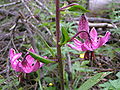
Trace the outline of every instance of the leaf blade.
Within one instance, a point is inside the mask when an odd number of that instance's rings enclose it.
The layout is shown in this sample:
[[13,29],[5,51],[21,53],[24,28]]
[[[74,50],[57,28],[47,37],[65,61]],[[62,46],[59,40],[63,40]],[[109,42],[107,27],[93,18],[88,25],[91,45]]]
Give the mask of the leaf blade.
[[80,86],[81,87],[77,89],[79,90],[88,90],[93,86],[96,84],[106,76],[112,72],[102,72],[100,73],[99,73],[95,75],[89,79]]
[[32,57],[37,60],[43,63],[47,64],[51,63],[55,63],[55,61],[52,61],[44,58],[28,50],[27,50]]

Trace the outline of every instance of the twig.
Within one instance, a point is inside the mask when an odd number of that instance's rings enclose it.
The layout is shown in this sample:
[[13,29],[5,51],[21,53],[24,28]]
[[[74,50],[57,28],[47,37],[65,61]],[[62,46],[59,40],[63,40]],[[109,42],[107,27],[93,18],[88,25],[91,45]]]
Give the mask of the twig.
[[72,90],[72,84],[71,86],[72,82],[71,84],[72,78],[72,69],[71,60],[69,52],[67,52],[66,56],[67,58],[68,70],[67,74],[68,72],[68,77],[69,83],[68,81],[69,85],[69,89]]
[[[112,24],[106,23],[89,23],[90,28],[91,27],[102,28],[106,27],[107,28],[116,28],[116,26]],[[78,24],[79,22],[80,21],[75,22]]]
[[2,74],[7,72],[7,69],[6,69],[2,71],[1,70],[0,74]]
[[34,15],[30,9],[27,5],[25,1],[23,0],[21,0],[24,5],[34,20],[38,23],[40,22],[34,17]]
[[4,16],[15,16],[15,14],[10,12],[10,11],[4,9],[0,9],[0,14]]
[[89,23],[89,26],[92,27],[96,27],[101,28],[105,27],[110,28],[117,28],[113,25],[108,23]]
[[14,5],[21,3],[21,1],[19,0],[19,1],[6,4],[0,5],[0,8],[5,7],[11,6]]
[[50,11],[44,4],[37,0],[35,0],[38,5],[39,5],[49,13],[49,15],[53,15],[52,11],[51,13]]
[[[100,22],[111,23],[113,21],[111,19],[101,18],[92,17],[88,17],[88,21],[91,22]],[[74,18],[75,21],[79,21],[79,18]]]
[[[22,12],[19,12],[21,16],[22,15],[22,18],[21,19],[25,26],[26,26],[26,28],[29,34],[31,34],[29,36],[31,40],[31,44],[32,44],[32,46],[38,55],[39,53],[37,48],[35,44],[35,39],[34,39],[33,33],[31,32],[32,30],[27,22],[26,22],[27,21],[24,15]],[[22,19],[22,18],[24,18]],[[24,20],[23,20],[24,19]]]

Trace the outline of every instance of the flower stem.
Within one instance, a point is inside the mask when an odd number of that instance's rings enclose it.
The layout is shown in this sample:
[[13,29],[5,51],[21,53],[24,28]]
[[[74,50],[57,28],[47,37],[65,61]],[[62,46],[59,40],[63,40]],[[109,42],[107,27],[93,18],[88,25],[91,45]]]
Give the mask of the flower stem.
[[80,33],[85,32],[88,36],[90,40],[90,36],[88,32],[86,31],[81,31],[77,33],[68,41],[68,42],[72,41],[75,37],[77,37]]
[[60,17],[59,4],[59,0],[56,0],[56,32],[57,46],[57,57],[59,65],[58,63],[58,65],[60,78],[61,90],[64,90],[64,83],[63,70],[63,64],[61,56],[61,45],[59,45],[60,39]]

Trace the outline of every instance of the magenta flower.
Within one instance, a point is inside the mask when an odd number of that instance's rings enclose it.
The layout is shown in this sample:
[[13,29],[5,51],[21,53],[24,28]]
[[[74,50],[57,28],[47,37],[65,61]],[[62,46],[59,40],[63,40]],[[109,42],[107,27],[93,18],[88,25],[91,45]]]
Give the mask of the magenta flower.
[[[79,23],[78,32],[81,32],[80,34],[80,38],[85,40],[83,41],[85,42],[82,42],[75,38],[73,39],[74,43],[74,45],[70,44],[66,44],[73,49],[80,51],[89,51],[87,50],[92,51],[100,47],[105,44],[108,40],[110,35],[110,32],[107,31],[105,35],[106,36],[100,37],[98,37],[96,29],[94,27],[90,30],[92,31],[89,31],[88,22],[88,20],[84,17],[86,16],[82,15]],[[85,31],[83,32],[81,31]]]
[[[9,53],[10,57],[10,61],[12,69],[16,71],[17,72],[29,73],[37,71],[39,68],[43,66],[43,63],[40,62],[31,57],[27,51],[27,53],[24,59],[22,61],[19,59],[23,57],[21,57],[22,53],[18,53],[16,54],[14,49],[11,48]],[[31,48],[28,50],[32,52],[35,53],[34,49],[32,48]],[[45,56],[44,58],[46,58]]]

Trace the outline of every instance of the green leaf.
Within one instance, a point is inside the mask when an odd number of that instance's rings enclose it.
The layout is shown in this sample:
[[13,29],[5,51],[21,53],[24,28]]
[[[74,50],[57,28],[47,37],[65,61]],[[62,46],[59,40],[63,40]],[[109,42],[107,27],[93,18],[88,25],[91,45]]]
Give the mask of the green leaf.
[[95,75],[89,79],[80,86],[81,87],[77,89],[79,90],[88,90],[93,86],[96,84],[106,76],[112,72],[102,72],[100,73],[99,73]]
[[120,77],[120,73],[119,71],[116,75],[119,79]]
[[68,34],[67,29],[64,28],[66,27],[62,27],[61,32],[62,30],[62,38],[60,44],[63,45],[67,43],[67,41],[71,40],[70,39],[69,35]]
[[111,85],[117,89],[118,88],[120,88],[120,85],[117,85],[120,83],[120,79],[116,79],[118,80],[110,80]]
[[46,64],[51,63],[55,63],[55,61],[52,61],[44,58],[28,50],[27,50],[32,57],[37,60],[41,62]]
[[83,7],[84,6],[79,5],[75,5],[73,6],[72,6],[67,10],[72,11],[82,11],[84,13],[89,12],[91,12]]
[[53,82],[53,78],[49,77],[44,77],[44,79],[43,80],[47,82],[48,83],[49,83]]

